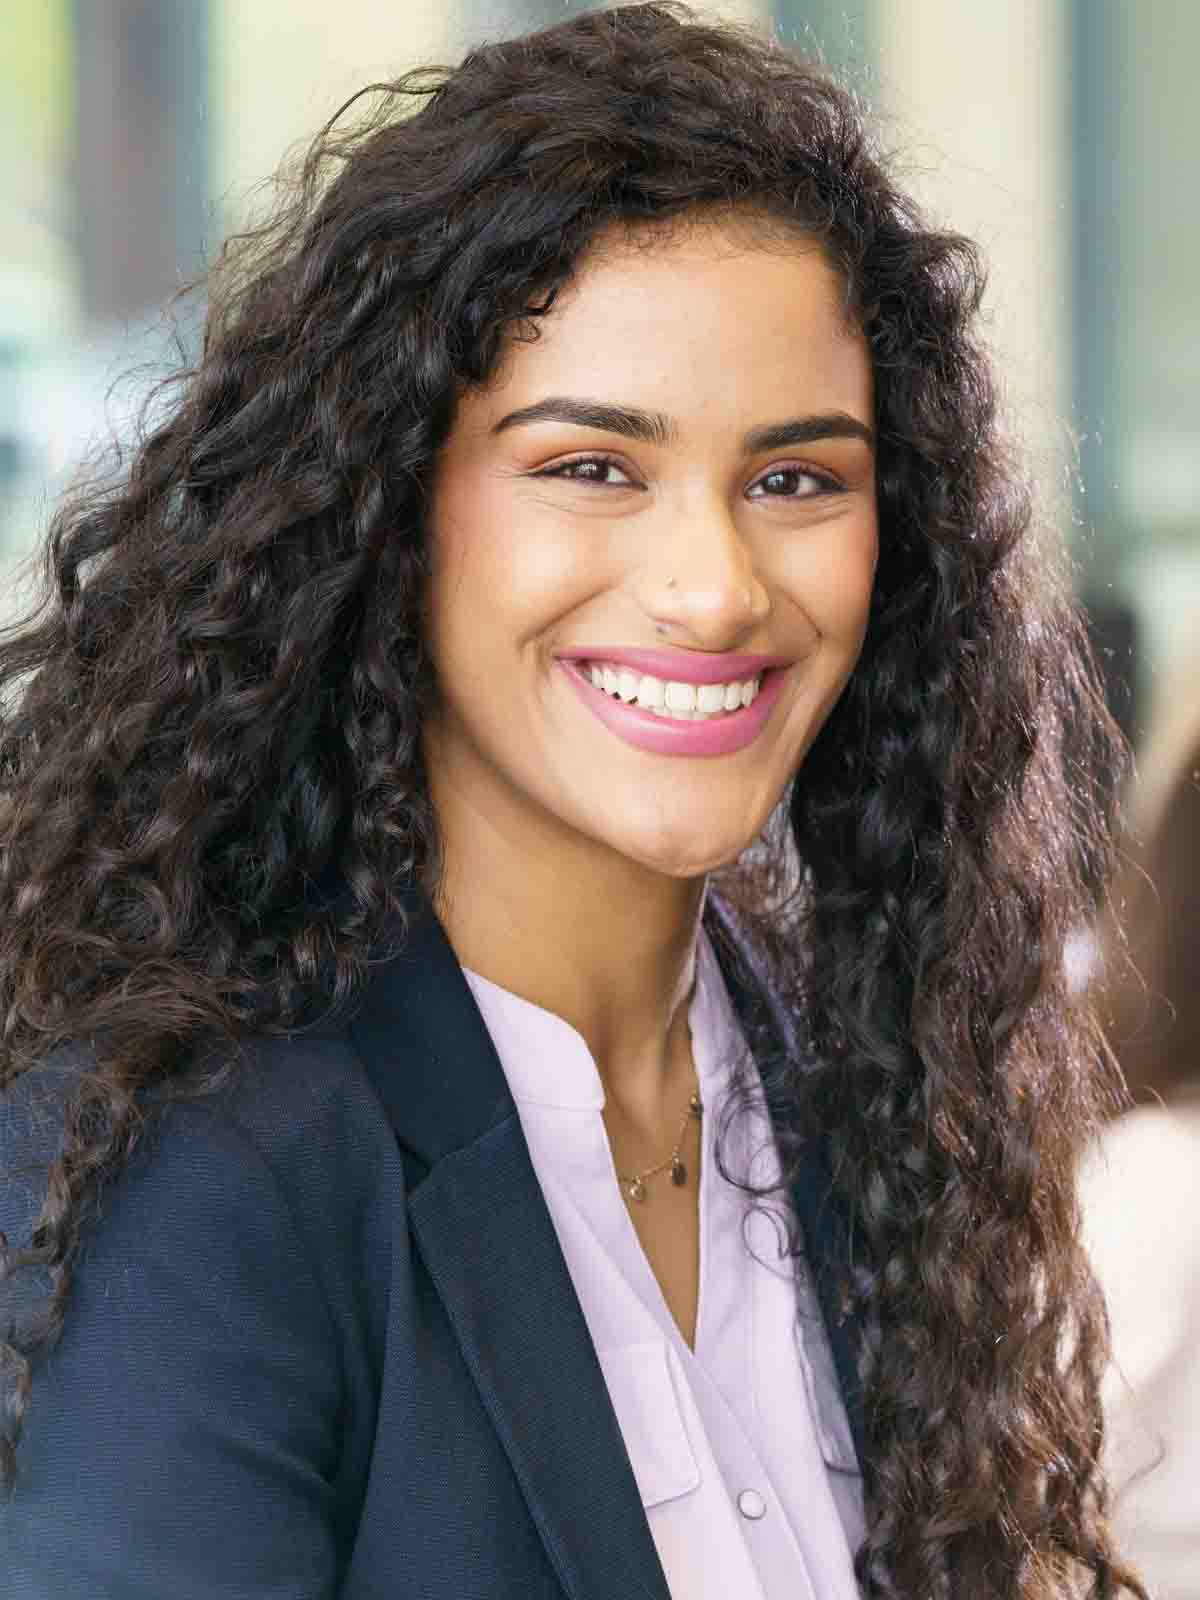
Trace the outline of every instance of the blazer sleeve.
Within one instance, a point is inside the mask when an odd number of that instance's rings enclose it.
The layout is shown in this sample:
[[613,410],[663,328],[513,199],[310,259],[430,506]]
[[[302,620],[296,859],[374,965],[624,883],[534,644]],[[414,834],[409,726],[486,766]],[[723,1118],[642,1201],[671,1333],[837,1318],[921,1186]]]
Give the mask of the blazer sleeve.
[[[310,1249],[298,1229],[286,1189],[247,1129],[199,1104],[176,1104],[104,1197],[102,1214],[87,1226],[61,1338],[46,1357],[36,1357],[14,1494],[0,1505],[0,1590],[10,1600],[323,1600],[336,1594],[339,1560],[334,1497],[343,1384],[337,1332]],[[4,1186],[9,1206],[0,1226],[10,1228],[13,1167],[7,1168]]]

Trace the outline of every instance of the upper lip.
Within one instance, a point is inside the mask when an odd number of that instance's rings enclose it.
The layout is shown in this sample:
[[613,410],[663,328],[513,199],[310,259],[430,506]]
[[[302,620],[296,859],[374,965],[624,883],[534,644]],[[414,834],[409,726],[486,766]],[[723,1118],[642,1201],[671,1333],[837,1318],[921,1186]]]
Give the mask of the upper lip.
[[795,659],[784,655],[736,653],[721,654],[597,646],[558,652],[558,659],[577,661],[612,662],[660,679],[701,685],[747,680],[770,668],[788,666]]

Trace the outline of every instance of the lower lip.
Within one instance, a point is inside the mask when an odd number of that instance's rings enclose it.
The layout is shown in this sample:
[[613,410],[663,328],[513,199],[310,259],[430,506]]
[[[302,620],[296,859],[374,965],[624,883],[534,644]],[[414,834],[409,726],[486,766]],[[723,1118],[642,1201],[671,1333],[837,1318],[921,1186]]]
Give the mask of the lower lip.
[[634,703],[626,703],[595,687],[574,661],[558,659],[579,698],[613,734],[635,747],[662,755],[711,757],[728,754],[746,747],[759,735],[782,691],[786,668],[766,669],[758,693],[751,705],[704,721],[663,717]]

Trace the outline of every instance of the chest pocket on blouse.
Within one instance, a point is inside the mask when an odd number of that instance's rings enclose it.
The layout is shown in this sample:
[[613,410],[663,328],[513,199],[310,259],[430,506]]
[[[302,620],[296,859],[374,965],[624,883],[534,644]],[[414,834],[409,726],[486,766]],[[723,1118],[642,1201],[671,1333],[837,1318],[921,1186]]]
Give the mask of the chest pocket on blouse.
[[673,1374],[671,1351],[665,1341],[651,1340],[597,1353],[644,1507],[649,1508],[692,1492],[700,1485],[700,1473],[684,1423],[675,1383],[684,1379]]

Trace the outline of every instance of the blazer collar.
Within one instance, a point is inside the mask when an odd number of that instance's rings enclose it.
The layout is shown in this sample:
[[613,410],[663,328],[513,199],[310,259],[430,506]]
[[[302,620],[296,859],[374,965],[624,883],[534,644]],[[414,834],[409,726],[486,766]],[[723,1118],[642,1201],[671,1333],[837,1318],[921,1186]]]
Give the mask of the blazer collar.
[[[668,1600],[666,1586],[600,1367],[529,1156],[503,1068],[450,942],[424,891],[412,889],[403,900],[409,929],[397,952],[376,965],[349,1025],[355,1048],[395,1130],[410,1181],[408,1208],[413,1234],[562,1583],[571,1600],[608,1600],[614,1593]],[[844,1238],[822,1149],[816,1144],[793,1193],[860,1459],[864,1450],[851,1327],[839,1321],[834,1288],[844,1256]],[[793,1045],[791,1024],[762,980],[730,913],[709,890],[704,916],[735,1009],[744,1022],[757,996],[766,1002],[776,1031]],[[545,1372],[555,1371],[570,1404],[544,1404]],[[536,1306],[531,1307],[528,1285],[536,1282]]]
[[425,1168],[432,1168],[448,1155],[471,1144],[515,1114],[514,1104],[498,1055],[455,954],[427,895],[417,886],[402,896],[409,931],[398,953],[377,963],[349,1025],[353,1041],[404,1149]]

